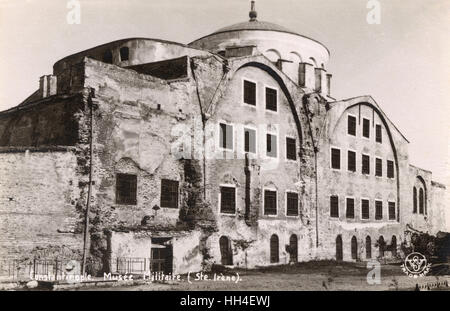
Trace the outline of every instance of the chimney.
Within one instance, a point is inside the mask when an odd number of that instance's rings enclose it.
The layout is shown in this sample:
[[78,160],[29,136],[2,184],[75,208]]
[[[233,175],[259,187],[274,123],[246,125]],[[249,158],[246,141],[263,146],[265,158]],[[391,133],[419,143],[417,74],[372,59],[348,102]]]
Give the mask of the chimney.
[[39,87],[39,93],[41,98],[44,98],[58,94],[57,93],[57,77],[53,75],[45,75],[41,77],[40,76]]

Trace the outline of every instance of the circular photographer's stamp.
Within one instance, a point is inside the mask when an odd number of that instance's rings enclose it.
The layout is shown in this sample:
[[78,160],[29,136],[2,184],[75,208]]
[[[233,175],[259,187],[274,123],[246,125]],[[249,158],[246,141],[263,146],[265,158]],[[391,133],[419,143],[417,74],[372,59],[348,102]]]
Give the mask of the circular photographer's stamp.
[[425,276],[429,271],[432,263],[428,263],[426,258],[423,254],[416,252],[414,252],[410,254],[405,258],[404,264],[402,264],[402,271],[410,277],[416,278],[420,276],[421,277]]

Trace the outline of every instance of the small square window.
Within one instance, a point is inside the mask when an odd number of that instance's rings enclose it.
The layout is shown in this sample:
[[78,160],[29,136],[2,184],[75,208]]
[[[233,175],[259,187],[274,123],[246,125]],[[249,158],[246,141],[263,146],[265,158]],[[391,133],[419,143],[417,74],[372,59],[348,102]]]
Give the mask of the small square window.
[[244,150],[245,152],[256,153],[256,131],[251,129],[245,128],[244,131]]
[[340,169],[340,150],[335,148],[332,148],[331,151],[331,165],[332,169]]
[[296,160],[296,140],[292,138],[286,137],[286,155],[287,159],[292,160]]
[[346,201],[346,217],[349,218],[354,218],[354,199],[352,198],[347,198]]
[[222,123],[220,125],[220,132],[219,143],[221,148],[226,149],[233,150],[233,126]]
[[375,219],[378,220],[382,220],[383,218],[383,205],[382,201],[375,201],[375,209],[376,207],[375,214]]
[[365,199],[362,199],[361,202],[361,209],[362,219],[369,219],[370,217],[370,211],[369,200]]
[[245,80],[244,81],[244,103],[254,106],[256,106],[256,83]]
[[389,220],[395,220],[396,218],[396,213],[395,202],[388,202],[389,216]]
[[338,218],[339,216],[339,205],[338,196],[330,196],[330,216]]
[[376,142],[381,143],[382,143],[382,128],[380,124],[377,124],[376,127]]
[[394,178],[394,162],[390,160],[387,160],[387,177],[390,178]]
[[277,192],[275,191],[265,190],[264,193],[264,215],[277,215]]
[[351,135],[356,136],[356,117],[349,115],[348,116],[348,134]]
[[362,155],[362,174],[370,175],[370,157],[367,155]]
[[370,138],[370,120],[363,118],[363,137]]
[[179,183],[178,181],[163,179],[161,181],[161,207],[168,208],[178,208],[178,191]]
[[276,158],[277,156],[277,137],[276,135],[268,134],[266,136],[266,150],[267,156]]
[[382,177],[382,159],[376,158],[376,166],[375,175],[379,177]]
[[348,159],[347,157],[348,163],[348,171],[355,172],[356,170],[356,152],[352,151],[349,150],[348,153]]
[[288,192],[287,193],[287,216],[298,216],[299,212],[298,207],[298,193]]
[[221,200],[220,204],[221,209],[221,213],[234,214],[236,210],[236,198],[235,200],[236,189],[233,187],[220,187],[221,195]]
[[137,205],[137,176],[129,174],[122,174],[120,173],[116,175],[116,203],[126,205]]
[[266,99],[266,109],[269,110],[277,112],[277,90],[275,89],[270,88],[266,87],[265,91]]

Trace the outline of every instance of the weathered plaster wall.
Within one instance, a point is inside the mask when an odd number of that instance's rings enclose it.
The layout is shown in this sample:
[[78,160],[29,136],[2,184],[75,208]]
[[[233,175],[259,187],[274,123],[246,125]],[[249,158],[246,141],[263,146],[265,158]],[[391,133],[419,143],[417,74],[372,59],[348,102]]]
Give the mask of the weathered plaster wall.
[[164,234],[158,234],[154,232],[145,231],[139,232],[113,232],[111,236],[111,253],[110,255],[112,259],[123,257],[133,257],[149,259],[151,257],[152,237],[164,237],[171,238],[168,243],[172,244],[173,252],[173,274],[180,274],[197,271],[201,269],[203,258],[200,248],[200,241],[201,235],[200,231],[186,231],[172,232]]
[[[95,257],[102,257],[106,255],[106,240],[105,231],[118,231],[122,230],[164,232],[169,236],[173,234],[180,236],[179,232],[187,229],[194,230],[196,218],[188,218],[190,207],[194,210],[199,206],[189,206],[192,192],[200,191],[188,177],[197,174],[202,181],[202,166],[197,163],[200,159],[194,159],[190,165],[178,155],[181,139],[185,134],[190,139],[194,132],[201,131],[201,120],[195,118],[200,115],[200,107],[197,103],[191,79],[168,82],[119,67],[102,63],[91,59],[85,59],[85,87],[95,89],[94,136],[94,179],[95,183],[93,194],[95,198],[91,215],[93,241],[90,253]],[[116,204],[116,173],[137,174],[137,205]],[[161,207],[161,179],[179,180],[179,208]],[[199,247],[198,242],[185,245],[182,249]],[[138,247],[132,257],[142,256]],[[199,263],[195,260],[190,263],[195,266]],[[180,250],[173,249],[176,254],[180,254]],[[185,176],[188,168],[190,176]],[[193,268],[200,270],[200,266]]]
[[[79,199],[79,180],[76,172],[77,162],[73,151],[58,151],[28,152],[0,152],[0,259],[15,258],[21,259],[34,257],[43,258],[50,258],[63,247],[74,253],[69,255],[70,259],[79,259],[82,248],[82,219],[76,208],[76,204]],[[60,254],[59,258],[64,258],[64,255]]]
[[[286,160],[286,135],[296,139],[298,155],[302,146],[298,130],[304,137],[303,130],[298,128],[292,113],[297,107],[291,107],[279,83],[267,71],[253,67],[246,67],[236,70],[247,62],[244,58],[231,64],[231,73],[227,76],[226,87],[223,94],[212,109],[211,117],[207,121],[206,131],[208,156],[207,161],[207,195],[216,214],[219,232],[210,239],[210,249],[216,263],[221,263],[219,241],[220,236],[225,235],[231,240],[233,252],[233,265],[251,267],[270,264],[270,236],[277,233],[279,239],[280,264],[290,261],[284,249],[291,234],[296,234],[299,241],[299,260],[311,259],[312,239],[312,229],[311,218],[313,218],[309,172],[302,170],[300,162],[309,164],[307,154],[296,161]],[[249,154],[251,220],[245,219],[245,189],[244,130],[245,126],[257,130],[257,154]],[[232,215],[220,213],[220,185],[231,185],[236,187],[236,214]],[[232,151],[220,150],[218,138],[220,121],[233,125],[234,146]],[[265,188],[277,190],[277,199],[278,211],[277,216],[266,216],[263,212],[263,192]],[[243,78],[257,83],[257,103],[255,107],[243,103]],[[286,216],[286,191],[299,192],[300,216],[296,217]],[[265,86],[276,88],[278,95],[278,111],[274,113],[265,109]],[[277,159],[271,159],[266,156],[266,133],[277,134]],[[265,57],[258,59],[264,64],[271,66]],[[295,86],[290,84],[293,95],[298,96]],[[291,83],[282,73],[284,83]],[[294,103],[301,107],[301,100]]]
[[431,234],[435,234],[440,231],[446,232],[450,231],[449,225],[446,221],[446,210],[448,210],[448,194],[447,190],[445,186],[439,183],[433,181],[431,182],[430,201],[430,206],[428,210],[431,220]]
[[[432,172],[410,165],[409,168],[409,187],[406,192],[409,196],[409,203],[407,211],[405,214],[405,223],[409,225],[413,229],[431,234],[433,235],[440,231],[446,231],[446,224],[445,211],[447,207],[446,192],[445,186],[432,181]],[[424,191],[424,206],[426,213],[420,213],[419,202],[419,187],[423,187]],[[417,212],[413,213],[413,187],[416,186],[417,192]]]
[[[338,234],[342,234],[344,260],[351,260],[351,253],[350,242],[353,235],[358,239],[358,259],[366,259],[365,252],[365,237],[370,235],[372,242],[372,258],[378,255],[374,250],[378,239],[382,236],[388,245],[395,234],[398,246],[403,239],[404,227],[400,224],[404,222],[403,216],[409,202],[403,192],[408,188],[409,182],[407,142],[370,98],[362,97],[346,102],[332,103],[322,130],[318,161],[320,221],[319,233],[323,258],[336,258],[336,238]],[[341,149],[341,170],[331,169],[331,147]],[[339,218],[330,217],[330,195],[339,195]],[[356,137],[347,134],[347,117],[349,113],[357,118]],[[346,216],[346,197],[355,198],[355,218],[349,220]],[[347,150],[356,151],[356,172],[349,172],[347,166]],[[361,214],[361,198],[369,199],[370,220],[363,220]],[[362,163],[362,153],[370,155],[370,175],[363,175],[361,171]],[[370,139],[362,137],[362,117],[370,120]],[[375,220],[375,200],[381,200],[383,204],[383,220]],[[387,160],[391,160],[398,164],[398,170],[394,169],[394,179],[387,178]],[[388,220],[388,201],[396,202],[396,220]],[[375,177],[375,157],[382,158],[382,177]],[[375,142],[375,124],[382,124],[382,143]],[[374,105],[355,105],[359,102]]]

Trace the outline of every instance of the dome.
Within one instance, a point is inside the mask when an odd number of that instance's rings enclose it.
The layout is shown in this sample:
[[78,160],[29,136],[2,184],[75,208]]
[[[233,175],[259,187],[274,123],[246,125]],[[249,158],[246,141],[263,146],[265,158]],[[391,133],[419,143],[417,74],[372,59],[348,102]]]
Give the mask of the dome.
[[249,21],[235,24],[219,29],[212,34],[218,34],[227,32],[238,31],[249,30],[270,31],[274,31],[288,33],[297,35],[301,35],[284,27],[273,23],[263,21],[251,20]]

